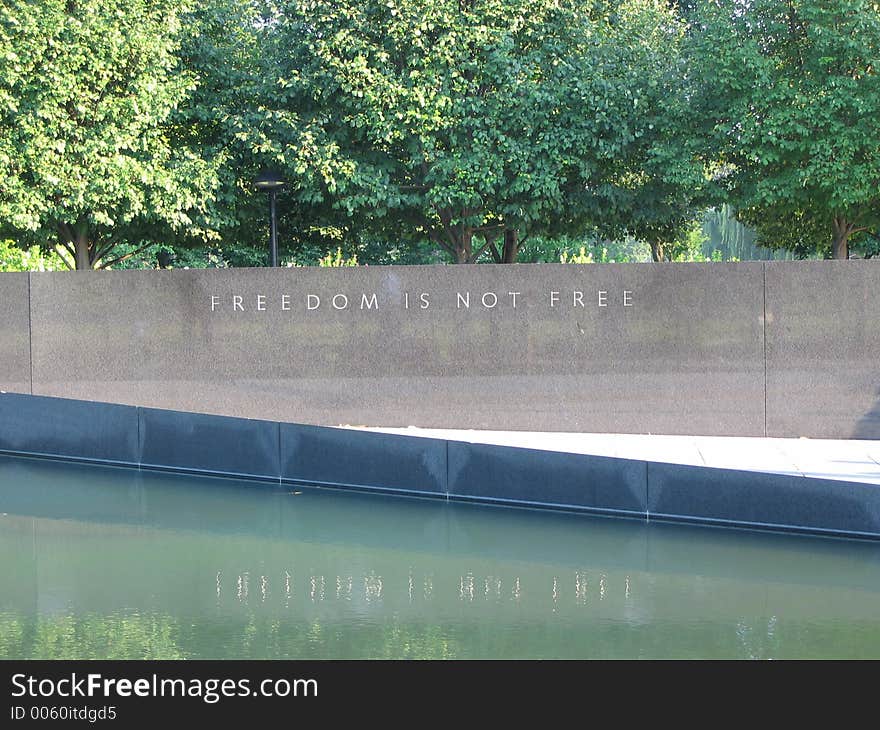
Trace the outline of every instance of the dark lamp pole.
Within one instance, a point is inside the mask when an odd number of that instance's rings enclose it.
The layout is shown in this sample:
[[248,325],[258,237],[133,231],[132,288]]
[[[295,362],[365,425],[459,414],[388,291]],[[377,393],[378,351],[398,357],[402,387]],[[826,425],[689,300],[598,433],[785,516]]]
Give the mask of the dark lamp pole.
[[276,268],[279,264],[278,259],[276,212],[276,197],[277,191],[284,187],[285,182],[277,172],[270,170],[262,170],[254,181],[254,185],[257,190],[268,192],[270,205],[270,236],[271,266]]

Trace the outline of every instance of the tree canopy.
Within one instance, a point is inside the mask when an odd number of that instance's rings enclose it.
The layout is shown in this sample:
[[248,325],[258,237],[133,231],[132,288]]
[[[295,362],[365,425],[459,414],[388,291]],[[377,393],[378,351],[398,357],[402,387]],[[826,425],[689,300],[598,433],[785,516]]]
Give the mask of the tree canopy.
[[701,4],[700,32],[693,37],[692,52],[708,102],[706,119],[713,127],[710,142],[719,155],[718,175],[741,218],[756,227],[761,243],[807,253],[812,249],[846,259],[850,240],[878,228],[880,217],[880,4],[874,0],[714,0]]
[[173,125],[174,113],[194,88],[194,77],[179,65],[178,51],[183,33],[181,18],[187,6],[172,0],[7,0],[0,9],[0,220],[5,228],[37,243],[57,242],[75,268],[89,268],[114,263],[113,247],[125,240],[131,243],[198,225],[198,214],[206,209],[216,187],[214,165],[198,151],[190,149]]
[[177,251],[179,260],[258,265],[265,260],[266,202],[251,186],[259,170],[274,166],[289,182],[279,199],[281,250],[287,260],[316,261],[337,250],[372,263],[448,260],[455,262],[540,260],[537,241],[549,251],[577,251],[580,242],[647,241],[655,260],[680,258],[705,210],[725,208],[756,229],[759,243],[805,255],[847,256],[851,245],[865,256],[876,250],[880,225],[880,111],[880,3],[876,0],[687,0],[283,0],[7,0],[0,8],[0,235],[23,247],[58,248],[73,268],[114,266],[154,243]]
[[[328,202],[347,215],[360,217],[366,225],[392,226],[430,239],[458,262],[473,262],[488,250],[499,260],[515,261],[517,242],[525,235],[570,233],[597,226],[622,232],[633,201],[641,201],[632,188],[645,186],[638,166],[647,156],[662,157],[653,147],[671,118],[663,102],[678,90],[668,81],[682,28],[665,4],[640,0],[616,3],[515,0],[442,0],[430,3],[413,0],[309,0],[282,4],[264,28],[264,40],[278,66],[275,82],[266,90],[264,117],[245,126],[257,130],[253,146],[268,149],[298,182],[301,202]],[[676,184],[671,174],[662,180],[669,189]]]

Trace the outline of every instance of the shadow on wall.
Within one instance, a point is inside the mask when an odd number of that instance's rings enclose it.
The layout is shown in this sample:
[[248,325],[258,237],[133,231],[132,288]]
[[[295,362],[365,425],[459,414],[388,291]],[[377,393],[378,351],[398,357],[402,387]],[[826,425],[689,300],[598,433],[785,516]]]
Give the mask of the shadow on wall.
[[851,438],[860,439],[880,439],[880,387],[878,387],[873,407],[857,422],[856,426]]

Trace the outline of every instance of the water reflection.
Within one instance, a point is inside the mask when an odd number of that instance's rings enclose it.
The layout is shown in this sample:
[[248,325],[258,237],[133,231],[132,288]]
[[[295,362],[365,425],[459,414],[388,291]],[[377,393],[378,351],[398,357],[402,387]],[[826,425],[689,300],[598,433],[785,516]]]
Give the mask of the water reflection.
[[[227,607],[231,604],[260,606],[263,611],[277,605],[289,610],[294,595],[303,590],[311,603],[348,602],[364,609],[383,600],[384,577],[372,570],[364,576],[342,575],[310,575],[302,578],[302,585],[297,585],[292,573],[285,569],[275,574],[261,574],[253,579],[249,570],[232,575],[217,571],[215,582],[216,608]],[[628,600],[633,597],[629,575],[613,576],[620,584],[608,586],[608,577],[603,573],[576,571],[570,576],[552,576],[549,592],[549,602],[554,610],[567,601],[575,607],[585,607],[592,601],[621,598]],[[461,603],[516,604],[521,603],[523,592],[521,576],[515,574],[510,578],[469,573],[458,577],[458,598]],[[410,572],[405,587],[406,600],[409,605],[420,604],[443,605],[445,601],[434,594],[434,576]],[[541,604],[542,587],[531,571],[526,571],[527,583],[535,584],[532,599],[535,604]],[[401,596],[389,595],[385,590],[385,598],[390,605],[397,605]],[[259,583],[259,594],[252,594],[249,587],[253,581]],[[620,591],[620,596],[606,595],[609,591]],[[335,592],[327,591],[327,585],[335,585]],[[417,585],[422,587],[421,591],[416,590]],[[274,591],[276,584],[281,590]]]
[[880,656],[880,544],[674,526],[303,489],[297,495],[279,487],[0,457],[0,657],[624,657],[647,656],[690,657]]

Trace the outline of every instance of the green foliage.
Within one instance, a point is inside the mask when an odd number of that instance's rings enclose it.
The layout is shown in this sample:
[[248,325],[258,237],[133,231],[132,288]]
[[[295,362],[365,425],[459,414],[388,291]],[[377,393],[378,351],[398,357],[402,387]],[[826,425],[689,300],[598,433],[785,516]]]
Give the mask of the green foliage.
[[12,240],[0,240],[0,272],[31,271],[55,271],[67,268],[58,255],[53,252],[45,253],[37,246],[32,246],[26,249],[20,248]]
[[593,212],[593,219],[606,238],[624,239],[628,235],[646,242],[656,250],[663,248],[680,237],[711,199],[711,188],[707,183],[705,171],[711,160],[711,151],[705,148],[702,121],[694,105],[699,96],[689,65],[692,60],[683,53],[687,27],[680,16],[667,10],[667,4],[645,2],[645,11],[632,18],[637,28],[638,48],[629,61],[633,69],[642,79],[638,82],[632,81],[634,112],[642,124],[623,117],[620,122],[632,127],[634,140],[626,154],[616,156],[611,162],[611,175],[604,185],[600,211]]
[[707,240],[700,220],[694,220],[689,225],[671,245],[667,254],[668,260],[676,262],[691,262],[712,260],[712,254],[707,258],[702,251]]
[[334,253],[329,253],[324,257],[319,260],[318,265],[321,267],[330,267],[334,268],[343,267],[354,267],[358,266],[357,256],[355,255],[349,258],[344,258],[341,247]]
[[793,0],[784,3],[773,0],[716,0],[702,4],[701,31],[692,38],[692,67],[702,75],[706,120],[713,125],[711,142],[721,155],[717,175],[740,219],[755,227],[761,245],[786,247],[801,256],[816,252],[845,257],[850,236],[855,241],[880,224],[880,79],[877,64],[880,53],[880,5],[874,0]]
[[74,3],[57,0],[7,0],[0,10],[0,222],[20,240],[45,245],[56,241],[77,268],[108,265],[116,258],[114,247],[122,241],[141,246],[170,231],[196,230],[199,215],[207,209],[215,187],[215,167],[219,160],[205,162],[173,125],[174,113],[197,83],[194,75],[179,67],[177,54],[184,31],[181,20],[188,6],[181,0],[80,0]]
[[266,251],[250,246],[223,241],[177,247],[167,244],[152,244],[146,247],[137,247],[127,243],[119,244],[115,252],[124,259],[109,268],[120,269],[180,268],[194,269],[265,266],[267,262],[268,255]]
[[[655,162],[649,177],[669,165],[670,148],[659,144],[671,93],[669,61],[682,32],[665,3],[637,0],[615,3],[518,0],[361,1],[299,0],[268,9],[272,22],[263,24],[258,43],[274,69],[256,107],[241,113],[236,135],[248,148],[287,171],[296,201],[326,216],[328,207],[357,218],[359,232],[412,243],[429,240],[455,261],[477,261],[508,229],[520,236],[580,233],[597,218],[609,228],[624,229],[626,213],[645,185],[632,171],[647,153]],[[663,180],[672,186],[679,180],[670,173]],[[675,196],[664,193],[664,206]]]
[[177,618],[165,615],[144,615],[134,614],[110,615],[90,614],[75,616],[65,614],[31,617],[19,617],[14,614],[0,613],[0,656],[58,660],[116,658],[161,659],[181,659],[186,658],[177,645],[180,632]]
[[864,258],[869,258],[880,257],[880,232],[874,231],[866,235],[861,244],[860,249]]
[[603,239],[595,231],[591,235],[580,237],[563,236],[551,238],[537,236],[528,238],[520,248],[520,261],[530,263],[550,262],[555,263],[580,263],[579,259],[583,258],[585,263],[610,263],[645,262],[651,259],[650,250],[646,243],[629,236],[625,236],[619,239]]
[[581,246],[578,253],[571,255],[567,252],[563,251],[560,257],[560,263],[567,264],[565,263],[584,264],[593,263],[592,253],[586,253],[585,246]]
[[3,266],[140,267],[263,266],[268,259],[266,198],[251,186],[259,169],[275,166],[289,182],[278,198],[280,254],[291,266],[355,260],[362,265],[494,261],[538,261],[745,260],[787,256],[880,255],[880,4],[873,0],[690,0],[684,3],[644,0],[191,0],[7,0],[0,8],[0,237],[12,239],[25,252],[15,259],[6,247]]

